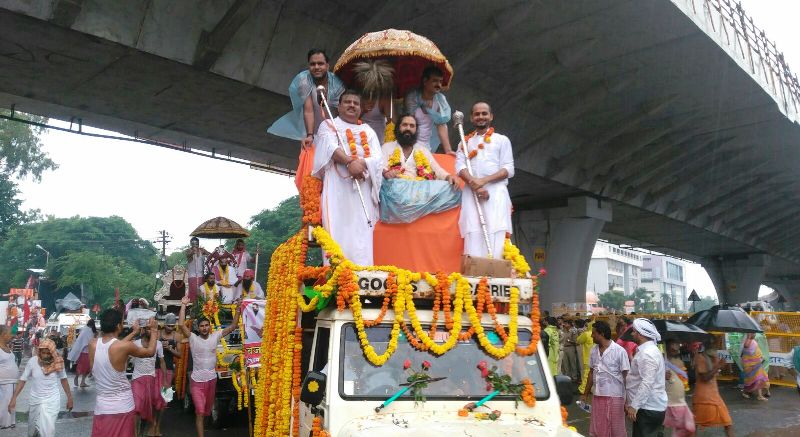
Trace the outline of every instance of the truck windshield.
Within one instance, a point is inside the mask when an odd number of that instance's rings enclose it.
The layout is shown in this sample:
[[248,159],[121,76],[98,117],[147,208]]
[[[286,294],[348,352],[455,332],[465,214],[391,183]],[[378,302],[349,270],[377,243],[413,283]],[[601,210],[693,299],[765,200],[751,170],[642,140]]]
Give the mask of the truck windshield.
[[[491,392],[477,367],[480,361],[485,361],[489,368],[496,365],[498,373],[510,375],[514,383],[528,377],[534,385],[537,399],[541,400],[549,398],[549,392],[538,355],[523,357],[514,353],[501,360],[497,360],[485,353],[474,336],[469,341],[461,342],[442,356],[418,351],[412,347],[401,331],[397,350],[383,366],[377,367],[368,362],[364,356],[355,329],[355,325],[351,323],[342,327],[342,353],[340,357],[339,392],[343,398],[366,398],[385,399],[403,388],[400,384],[405,383],[410,373],[403,370],[403,363],[408,358],[412,363],[412,370],[419,371],[421,363],[426,360],[432,364],[428,374],[432,377],[446,377],[446,379],[430,383],[424,392],[428,399],[480,399]],[[370,342],[379,354],[386,349],[391,333],[391,326],[377,326],[366,330]],[[532,333],[525,329],[519,329],[519,346],[528,346]],[[494,344],[501,345],[501,341],[494,331],[487,330],[487,335]],[[437,333],[435,340],[444,343],[449,333]],[[407,392],[403,397],[411,398]]]

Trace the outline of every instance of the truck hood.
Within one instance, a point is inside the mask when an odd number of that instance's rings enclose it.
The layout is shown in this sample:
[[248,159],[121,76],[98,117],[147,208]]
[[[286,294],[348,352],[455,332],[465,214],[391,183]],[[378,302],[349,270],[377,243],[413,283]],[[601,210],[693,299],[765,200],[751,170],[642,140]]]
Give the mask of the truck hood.
[[441,437],[451,435],[480,437],[499,436],[530,436],[571,437],[580,435],[558,424],[557,426],[546,424],[533,416],[512,415],[502,416],[496,421],[475,419],[474,417],[457,417],[454,412],[452,417],[446,417],[440,414],[422,413],[374,415],[352,420],[346,423],[338,433],[338,437],[363,437],[386,436]]

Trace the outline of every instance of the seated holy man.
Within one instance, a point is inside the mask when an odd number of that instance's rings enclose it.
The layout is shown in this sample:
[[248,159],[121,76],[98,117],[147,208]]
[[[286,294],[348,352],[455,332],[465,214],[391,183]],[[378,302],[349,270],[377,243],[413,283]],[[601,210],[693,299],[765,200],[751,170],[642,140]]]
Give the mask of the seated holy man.
[[400,117],[395,129],[396,141],[384,144],[382,150],[385,161],[383,175],[385,179],[380,192],[380,220],[385,223],[410,223],[425,215],[450,210],[460,205],[461,194],[455,177],[446,172],[433,157],[427,145],[417,142],[417,120],[413,115],[407,114]]

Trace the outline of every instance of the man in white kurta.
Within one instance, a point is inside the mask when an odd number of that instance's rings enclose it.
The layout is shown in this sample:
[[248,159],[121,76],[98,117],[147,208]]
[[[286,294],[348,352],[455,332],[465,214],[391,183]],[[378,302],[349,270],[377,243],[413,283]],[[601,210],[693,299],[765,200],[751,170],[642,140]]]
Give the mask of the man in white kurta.
[[237,282],[236,268],[229,264],[230,259],[226,256],[223,256],[219,261],[218,265],[214,267],[215,278],[221,294],[221,299],[223,304],[228,304],[232,303],[235,292],[235,285]]
[[[380,144],[374,131],[366,124],[357,124],[360,113],[360,95],[347,90],[340,98],[339,107],[339,116],[331,122],[326,121],[321,124],[317,133],[317,147],[314,159],[313,175],[323,180],[323,188],[321,200],[322,224],[341,248],[345,257],[356,264],[365,266],[373,264],[373,229],[379,215],[378,204],[383,160]],[[358,193],[354,185],[354,180],[358,181],[372,226],[367,222]]]
[[[491,124],[493,117],[490,106],[484,102],[478,102],[472,107],[471,120],[476,131],[468,135],[466,152],[462,146],[458,149],[455,170],[465,182],[459,225],[464,242],[464,253],[473,256],[486,257],[490,252],[493,258],[498,259],[502,257],[505,234],[512,232],[511,215],[512,207],[507,187],[509,179],[514,176],[514,164],[511,143],[507,137],[493,131]],[[477,195],[485,218],[491,248],[487,249],[473,192]],[[467,171],[467,160],[471,163],[472,175]]]

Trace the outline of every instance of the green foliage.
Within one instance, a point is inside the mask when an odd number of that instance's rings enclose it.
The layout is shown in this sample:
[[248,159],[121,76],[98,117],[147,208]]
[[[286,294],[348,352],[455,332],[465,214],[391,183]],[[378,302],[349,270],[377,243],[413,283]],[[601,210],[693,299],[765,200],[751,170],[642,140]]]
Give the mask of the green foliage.
[[609,310],[624,311],[624,303],[627,299],[623,292],[615,291],[608,291],[608,292],[600,294],[598,298],[599,300],[599,305]]
[[0,290],[23,285],[27,277],[26,268],[45,268],[46,254],[35,246],[40,245],[50,253],[46,274],[48,279],[43,285],[43,298],[45,305],[50,305],[54,297],[54,292],[45,290],[55,290],[59,295],[70,290],[78,294],[82,282],[89,304],[98,303],[107,307],[113,300],[114,288],[119,287],[123,297],[144,297],[151,300],[155,284],[154,274],[158,266],[157,252],[150,242],[141,240],[132,226],[122,218],[114,216],[105,218],[94,217],[86,218],[77,217],[58,219],[50,217],[41,222],[18,225],[11,230],[6,239],[0,242]]
[[636,288],[633,294],[625,300],[634,300],[634,308],[637,313],[652,313],[657,311],[658,302],[654,301],[652,293],[643,287]]
[[[247,248],[254,255],[256,247],[259,243],[261,255],[259,261],[257,282],[265,284],[270,264],[270,258],[275,249],[297,232],[302,224],[302,211],[299,204],[299,196],[293,196],[283,201],[273,209],[266,209],[252,217],[250,223],[251,236],[247,241]],[[319,250],[309,250],[308,261],[311,265],[321,265],[321,256]],[[235,240],[228,241],[228,247],[232,247]]]
[[[19,224],[29,222],[39,218],[39,210],[29,211],[23,211],[19,208],[23,202],[18,197],[19,193],[15,180],[30,176],[38,182],[43,172],[58,167],[41,149],[40,135],[44,129],[18,122],[0,119],[0,242],[8,236],[10,229]],[[47,119],[31,115],[16,113],[16,117],[46,124]],[[2,114],[9,115],[9,111],[1,110]]]
[[[695,302],[694,308],[696,312],[709,309],[718,304],[717,300],[711,297],[707,296],[703,296],[700,301]],[[691,310],[693,306],[689,305],[689,310]]]

